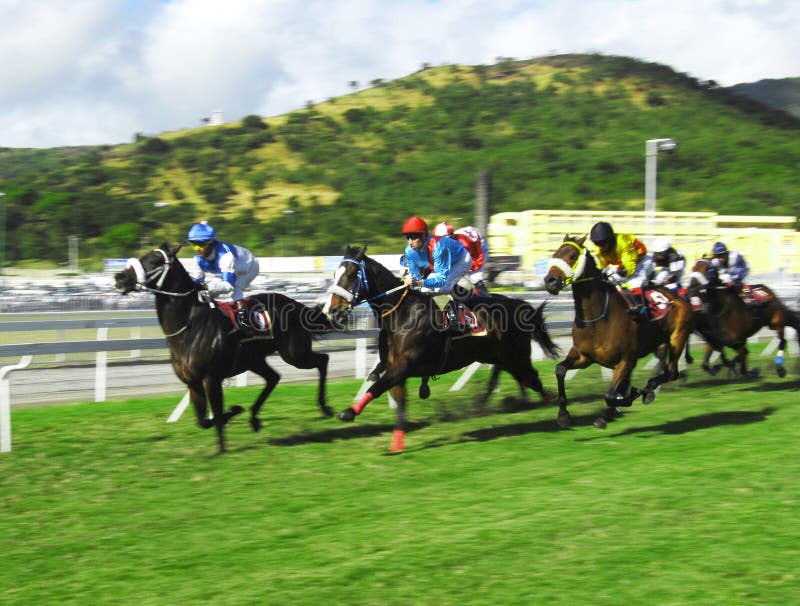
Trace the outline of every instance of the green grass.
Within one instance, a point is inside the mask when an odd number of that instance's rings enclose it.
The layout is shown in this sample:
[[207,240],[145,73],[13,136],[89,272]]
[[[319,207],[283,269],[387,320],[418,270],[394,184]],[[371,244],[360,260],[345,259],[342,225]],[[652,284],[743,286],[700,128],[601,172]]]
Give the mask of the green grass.
[[[393,417],[384,397],[372,403],[353,425],[318,417],[313,386],[280,385],[263,410],[264,431],[252,434],[243,415],[228,425],[229,454],[216,458],[214,433],[198,429],[188,413],[176,424],[164,423],[177,401],[176,397],[13,411],[14,451],[0,455],[0,604],[250,605],[255,604],[798,604],[800,473],[797,452],[799,370],[793,365],[787,378],[777,379],[766,361],[755,359],[765,377],[752,383],[704,377],[694,365],[688,379],[663,388],[651,406],[637,404],[603,431],[591,427],[607,383],[596,367],[582,371],[567,385],[575,427],[557,430],[554,406],[518,407],[513,400],[518,392],[507,375],[483,414],[472,405],[485,373],[455,395],[446,390],[458,374],[438,379],[428,402],[412,397],[406,453],[387,455]],[[341,381],[330,386],[330,403],[338,410],[349,404],[359,384]],[[228,403],[250,403],[255,388],[227,389]],[[551,363],[537,363],[547,386],[555,387]]]

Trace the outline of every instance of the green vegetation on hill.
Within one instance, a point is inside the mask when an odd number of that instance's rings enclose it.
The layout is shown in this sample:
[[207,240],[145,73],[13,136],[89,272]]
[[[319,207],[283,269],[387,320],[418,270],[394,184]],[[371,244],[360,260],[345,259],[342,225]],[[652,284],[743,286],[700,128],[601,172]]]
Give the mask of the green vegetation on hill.
[[474,182],[481,169],[491,176],[491,212],[544,208],[587,209],[641,209],[643,204],[645,139],[671,136],[681,144],[677,153],[659,158],[659,209],[800,216],[800,195],[796,169],[800,165],[799,120],[708,82],[704,83],[662,65],[599,55],[562,55],[523,61],[504,60],[491,66],[447,66],[422,70],[409,76],[273,118],[247,117],[238,123],[163,134],[156,137],[137,135],[134,144],[40,150],[0,148],[0,191],[6,192],[8,237],[5,258],[65,261],[67,236],[80,236],[82,258],[124,257],[164,239],[181,242],[190,223],[209,218],[225,239],[243,243],[259,254],[338,254],[346,242],[367,242],[375,254],[399,251],[398,227],[411,212],[435,221],[448,219],[464,225],[473,222]]

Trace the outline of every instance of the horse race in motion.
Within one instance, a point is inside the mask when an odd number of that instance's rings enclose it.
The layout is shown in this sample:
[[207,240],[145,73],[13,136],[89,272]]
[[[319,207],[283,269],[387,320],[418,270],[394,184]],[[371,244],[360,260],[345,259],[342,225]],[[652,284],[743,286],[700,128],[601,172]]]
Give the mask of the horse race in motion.
[[696,261],[688,278],[687,295],[691,298],[697,297],[702,303],[702,310],[695,312],[695,330],[706,342],[703,364],[703,368],[709,369],[709,359],[714,350],[722,351],[724,347],[730,347],[738,353],[728,364],[729,376],[738,372],[743,377],[754,378],[758,374],[757,370],[748,370],[746,362],[748,352],[747,339],[764,327],[768,327],[776,332],[779,339],[778,349],[775,360],[776,371],[779,377],[785,377],[784,354],[786,347],[785,330],[787,326],[794,329],[800,343],[800,317],[783,303],[770,288],[760,284],[747,286],[743,290],[744,297],[720,282],[719,273],[710,259],[704,258]]
[[[650,296],[657,299],[660,314],[658,319],[634,318],[627,313],[627,305],[611,285],[604,281],[592,255],[584,245],[586,237],[575,238],[567,235],[550,260],[550,267],[544,279],[545,288],[551,294],[557,294],[566,286],[571,285],[575,308],[575,317],[572,328],[573,346],[556,368],[559,407],[558,420],[560,426],[567,427],[571,424],[565,390],[565,376],[568,370],[585,368],[595,363],[614,370],[606,397],[606,410],[595,422],[595,426],[602,427],[615,416],[617,407],[628,407],[641,394],[646,405],[653,401],[656,387],[678,377],[678,361],[691,331],[691,305],[667,289],[659,288]],[[630,378],[639,358],[665,348],[666,364],[660,373],[650,379],[642,391],[631,386]]]
[[323,309],[335,326],[342,323],[351,307],[367,301],[376,317],[387,342],[386,371],[368,390],[361,400],[338,414],[340,419],[351,422],[371,401],[389,390],[397,403],[397,413],[393,436],[392,451],[403,451],[406,426],[406,378],[440,375],[460,368],[476,361],[495,365],[489,387],[491,394],[501,370],[509,372],[522,388],[529,388],[538,393],[546,401],[548,397],[531,362],[531,338],[535,340],[548,356],[557,356],[557,349],[546,330],[543,319],[543,305],[536,310],[527,302],[498,295],[475,298],[479,302],[470,306],[480,325],[486,328],[486,335],[454,338],[445,331],[437,304],[431,296],[402,286],[402,281],[388,269],[365,254],[367,249],[347,246],[343,259],[336,271],[328,299]]
[[[251,407],[250,422],[253,431],[259,431],[263,422],[257,417],[261,407],[280,380],[280,375],[265,361],[268,355],[277,352],[286,363],[301,369],[317,368],[319,372],[318,404],[324,416],[332,416],[333,412],[326,404],[325,385],[329,355],[312,350],[313,333],[330,329],[328,321],[319,311],[279,293],[262,293],[246,299],[268,318],[269,330],[264,336],[245,338],[236,331],[235,322],[226,312],[222,303],[210,303],[202,287],[193,281],[177,257],[180,246],[172,249],[166,243],[139,258],[129,259],[127,268],[114,275],[116,290],[123,295],[141,289],[155,294],[158,319],[167,341],[175,374],[188,388],[198,423],[203,428],[216,427],[219,454],[225,451],[224,425],[234,416],[243,412],[242,406],[234,406],[228,411],[224,410],[222,381],[228,378],[249,370],[264,378],[266,385]],[[213,417],[208,419],[208,403]]]

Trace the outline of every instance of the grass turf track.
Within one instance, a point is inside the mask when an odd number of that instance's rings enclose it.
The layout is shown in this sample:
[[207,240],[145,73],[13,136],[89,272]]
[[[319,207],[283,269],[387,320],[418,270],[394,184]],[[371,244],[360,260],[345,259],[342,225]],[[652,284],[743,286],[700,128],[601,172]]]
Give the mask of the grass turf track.
[[[798,445],[800,370],[791,358],[786,379],[776,378],[767,359],[753,358],[763,377],[750,383],[703,375],[695,363],[687,379],[662,388],[650,407],[639,402],[603,431],[591,427],[607,385],[596,366],[581,372],[567,384],[575,427],[557,430],[555,406],[519,407],[516,387],[506,374],[483,413],[471,404],[488,374],[482,371],[458,394],[446,392],[457,372],[437,380],[430,400],[411,399],[406,453],[387,456],[393,417],[384,397],[372,403],[353,425],[318,417],[313,386],[280,385],[262,411],[264,431],[252,434],[243,415],[227,426],[229,454],[214,458],[215,434],[197,428],[189,412],[176,424],[164,423],[179,397],[23,409],[12,412],[14,451],[0,455],[0,604],[231,605],[274,604],[527,604],[797,604],[800,600],[800,461]],[[331,383],[329,401],[337,411],[350,403],[358,382]],[[257,389],[227,388],[227,403],[249,404]],[[538,364],[546,386],[555,389],[553,362]],[[635,384],[642,385],[650,371],[639,367]]]

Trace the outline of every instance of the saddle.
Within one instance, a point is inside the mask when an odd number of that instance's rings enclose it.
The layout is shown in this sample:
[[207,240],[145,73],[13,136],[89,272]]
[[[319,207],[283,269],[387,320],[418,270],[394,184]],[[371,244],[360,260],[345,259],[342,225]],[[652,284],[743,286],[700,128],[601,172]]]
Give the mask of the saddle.
[[756,285],[752,286],[748,285],[743,285],[739,295],[748,307],[757,307],[768,303],[774,299],[774,296],[761,285]]
[[474,312],[462,302],[458,302],[451,300],[449,296],[445,297],[440,296],[434,298],[439,308],[440,318],[445,329],[448,332],[455,338],[474,337],[484,336],[488,334],[486,328],[480,325],[477,317]]
[[670,299],[657,289],[648,289],[634,288],[630,290],[632,294],[643,297],[647,314],[647,318],[651,320],[659,320],[664,317],[668,313],[672,303]]
[[272,325],[271,318],[261,302],[255,299],[249,297],[242,300],[242,308],[238,310],[235,303],[216,301],[215,305],[230,321],[234,330],[241,331],[244,337],[261,337],[272,338]]

